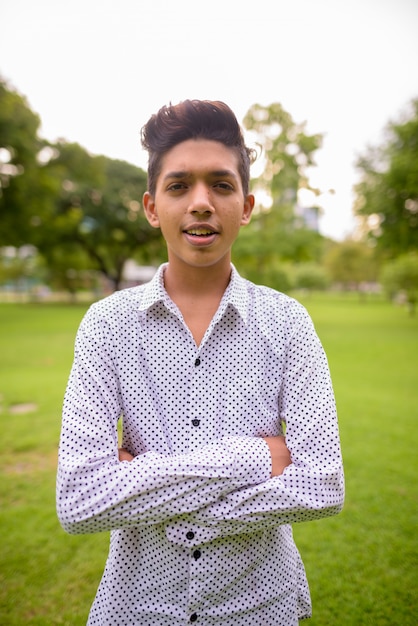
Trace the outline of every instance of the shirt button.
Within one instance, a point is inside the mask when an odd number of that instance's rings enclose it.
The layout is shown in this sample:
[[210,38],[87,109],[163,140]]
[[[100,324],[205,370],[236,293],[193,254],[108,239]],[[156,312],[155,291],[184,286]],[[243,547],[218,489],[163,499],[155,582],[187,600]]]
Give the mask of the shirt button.
[[190,622],[196,622],[198,618],[198,615],[195,613],[193,613],[190,617]]
[[195,362],[195,366],[199,366],[201,362],[200,358],[198,358],[200,357],[196,358]]
[[194,539],[195,535],[195,533],[191,531],[188,531],[186,535],[186,537],[189,541],[190,540]]
[[193,552],[193,556],[195,560],[199,559],[201,555],[201,551],[197,549]]
[[197,427],[198,425],[199,427],[200,421],[199,419],[198,419],[193,419],[192,422],[193,426]]

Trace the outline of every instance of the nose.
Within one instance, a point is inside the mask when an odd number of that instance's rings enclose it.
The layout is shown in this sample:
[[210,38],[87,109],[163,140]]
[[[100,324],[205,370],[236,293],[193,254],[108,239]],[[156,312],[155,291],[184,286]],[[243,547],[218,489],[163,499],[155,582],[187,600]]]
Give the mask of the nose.
[[212,203],[210,194],[210,190],[206,184],[200,183],[193,186],[189,198],[190,198],[188,210],[191,213],[210,213],[214,212],[214,208]]

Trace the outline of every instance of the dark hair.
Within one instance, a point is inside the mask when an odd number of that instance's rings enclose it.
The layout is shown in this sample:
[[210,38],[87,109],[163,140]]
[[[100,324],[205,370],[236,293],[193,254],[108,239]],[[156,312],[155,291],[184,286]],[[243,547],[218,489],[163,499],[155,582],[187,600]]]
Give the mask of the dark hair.
[[163,106],[156,114],[152,115],[141,131],[141,144],[149,153],[148,169],[148,189],[151,195],[155,196],[156,182],[161,170],[161,162],[163,157],[171,148],[188,139],[204,139],[218,141],[235,150],[238,157],[239,169],[244,195],[248,195],[250,174],[250,166],[254,159],[255,152],[246,146],[241,129],[233,112],[225,103],[218,101],[186,100],[176,105]]

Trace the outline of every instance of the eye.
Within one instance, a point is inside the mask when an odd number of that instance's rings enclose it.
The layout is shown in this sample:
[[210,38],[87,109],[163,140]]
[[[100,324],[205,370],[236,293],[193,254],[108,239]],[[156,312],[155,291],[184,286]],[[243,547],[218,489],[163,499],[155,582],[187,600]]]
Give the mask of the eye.
[[216,183],[213,186],[223,191],[234,191],[234,189],[233,185],[225,181],[221,181]]
[[168,184],[167,191],[171,191],[174,192],[182,190],[186,188],[186,186],[184,183],[176,182],[169,185]]

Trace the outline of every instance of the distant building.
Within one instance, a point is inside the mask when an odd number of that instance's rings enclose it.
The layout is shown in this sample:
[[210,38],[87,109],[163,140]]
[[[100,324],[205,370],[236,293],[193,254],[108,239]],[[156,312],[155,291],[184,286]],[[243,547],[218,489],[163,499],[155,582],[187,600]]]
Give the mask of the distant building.
[[300,218],[304,226],[313,231],[319,232],[319,215],[320,211],[319,207],[313,206],[304,207],[297,204],[295,208],[295,212],[296,216]]
[[140,285],[150,281],[156,273],[157,268],[150,266],[141,266],[137,264],[134,260],[128,260],[124,266],[122,278],[123,283],[123,287],[130,287]]

